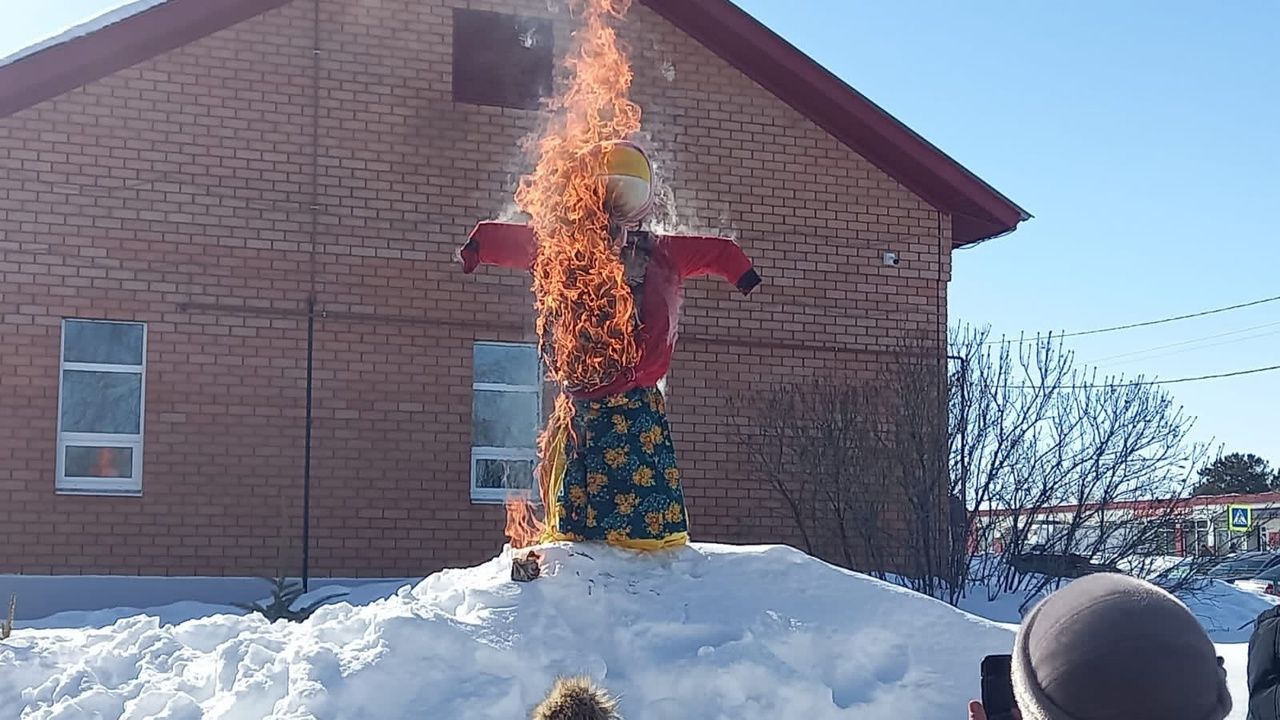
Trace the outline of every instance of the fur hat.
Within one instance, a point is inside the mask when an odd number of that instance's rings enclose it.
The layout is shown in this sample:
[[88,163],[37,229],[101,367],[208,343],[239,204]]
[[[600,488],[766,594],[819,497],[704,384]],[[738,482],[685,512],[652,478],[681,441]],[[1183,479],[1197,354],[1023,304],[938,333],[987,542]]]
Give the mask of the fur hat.
[[547,697],[534,711],[532,720],[622,720],[617,713],[618,702],[605,691],[597,686],[589,678],[580,677],[576,678],[562,678],[558,680]]
[[1083,577],[1045,599],[1027,616],[1016,636],[1012,674],[1018,708],[1024,720],[1223,720],[1233,707],[1224,672],[1216,656],[1215,647],[1192,613],[1176,598],[1152,584],[1117,574],[1099,574]]

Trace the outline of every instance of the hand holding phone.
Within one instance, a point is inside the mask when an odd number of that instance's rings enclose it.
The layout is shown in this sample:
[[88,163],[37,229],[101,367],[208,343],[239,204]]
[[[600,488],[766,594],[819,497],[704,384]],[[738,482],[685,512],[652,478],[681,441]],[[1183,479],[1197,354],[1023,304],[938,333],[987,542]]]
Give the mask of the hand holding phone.
[[982,702],[987,720],[1016,720],[1017,716],[1011,676],[1011,655],[991,655],[983,659],[981,666],[981,680]]

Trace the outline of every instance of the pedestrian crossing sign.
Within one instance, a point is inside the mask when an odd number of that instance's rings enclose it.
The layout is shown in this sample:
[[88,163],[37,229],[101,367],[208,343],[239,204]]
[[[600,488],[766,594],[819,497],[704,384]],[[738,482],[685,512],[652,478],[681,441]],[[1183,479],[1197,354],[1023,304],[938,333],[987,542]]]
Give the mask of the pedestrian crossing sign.
[[1249,532],[1252,528],[1252,508],[1247,506],[1229,506],[1228,510],[1229,514],[1229,529],[1234,532]]

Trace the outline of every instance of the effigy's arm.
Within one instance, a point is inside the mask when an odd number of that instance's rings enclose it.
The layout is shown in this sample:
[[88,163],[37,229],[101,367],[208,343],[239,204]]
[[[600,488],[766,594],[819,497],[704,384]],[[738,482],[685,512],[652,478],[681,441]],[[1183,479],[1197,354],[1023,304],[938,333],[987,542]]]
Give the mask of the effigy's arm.
[[471,233],[468,241],[458,252],[458,256],[462,263],[464,273],[472,273],[482,264],[515,269],[528,270],[532,266],[536,249],[536,238],[531,228],[521,224],[497,222],[480,222]]
[[714,275],[732,283],[745,295],[750,293],[762,282],[759,274],[754,270],[752,262],[737,243],[727,238],[702,236],[665,236],[681,279],[710,275]]

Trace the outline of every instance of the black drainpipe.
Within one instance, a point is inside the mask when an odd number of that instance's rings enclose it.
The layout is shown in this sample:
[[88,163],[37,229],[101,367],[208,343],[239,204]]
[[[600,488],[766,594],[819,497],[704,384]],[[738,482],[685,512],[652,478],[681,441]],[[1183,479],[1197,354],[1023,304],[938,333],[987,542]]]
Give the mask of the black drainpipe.
[[311,184],[309,256],[309,292],[307,308],[306,382],[303,496],[302,521],[302,566],[301,579],[304,592],[309,591],[310,565],[311,468],[313,411],[314,338],[316,311],[316,271],[315,258],[320,204],[318,187],[320,127],[319,119],[320,103],[320,0],[314,0],[313,6],[312,93]]
[[314,343],[315,309],[315,299],[314,294],[308,298],[307,315],[306,378],[306,396],[304,454],[304,472],[302,534],[302,583],[304,591],[309,591],[310,529],[311,464],[312,444]]

